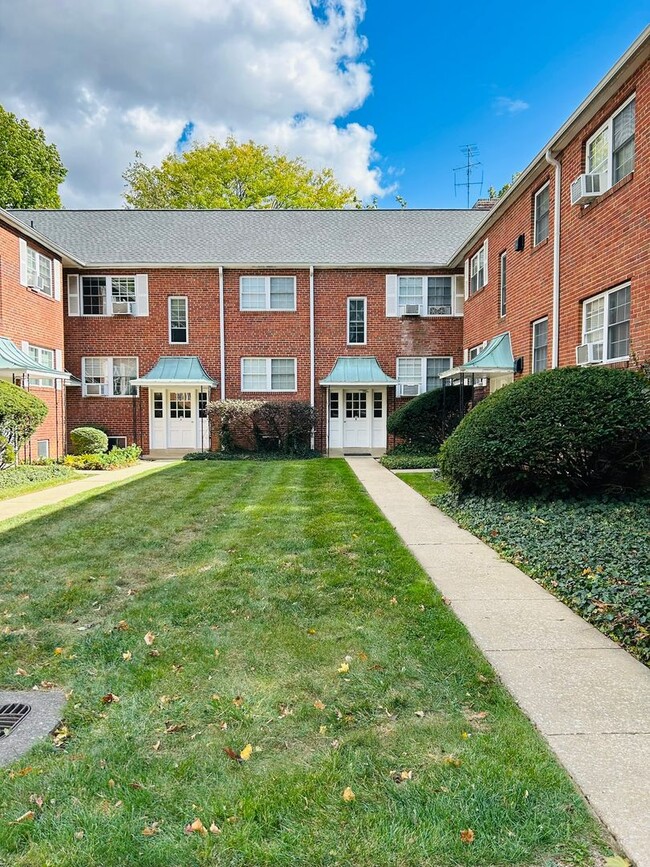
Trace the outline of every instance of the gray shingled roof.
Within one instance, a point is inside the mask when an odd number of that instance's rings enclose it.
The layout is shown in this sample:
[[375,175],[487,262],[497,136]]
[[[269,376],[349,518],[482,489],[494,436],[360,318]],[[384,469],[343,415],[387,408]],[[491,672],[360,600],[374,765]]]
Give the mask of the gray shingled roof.
[[11,210],[13,215],[77,256],[87,265],[157,265],[164,264],[366,266],[446,266],[452,254],[486,216],[485,210],[406,210],[142,210]]

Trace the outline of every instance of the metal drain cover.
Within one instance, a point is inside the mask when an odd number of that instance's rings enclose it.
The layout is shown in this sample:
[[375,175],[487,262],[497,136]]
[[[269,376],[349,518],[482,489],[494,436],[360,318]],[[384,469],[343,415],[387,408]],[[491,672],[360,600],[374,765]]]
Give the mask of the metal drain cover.
[[48,736],[61,720],[65,701],[64,693],[56,689],[46,691],[0,691],[0,766],[8,764],[17,759],[40,740]]
[[9,736],[13,730],[31,711],[31,705],[14,702],[0,705],[0,739]]

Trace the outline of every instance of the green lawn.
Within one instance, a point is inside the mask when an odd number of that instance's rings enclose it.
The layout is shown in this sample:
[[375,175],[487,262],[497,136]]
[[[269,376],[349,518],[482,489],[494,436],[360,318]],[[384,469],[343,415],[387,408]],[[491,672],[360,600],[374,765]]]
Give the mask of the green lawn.
[[[3,622],[0,681],[13,689],[55,683],[69,692],[64,731],[3,772],[0,795],[0,865],[16,867],[185,867],[189,865],[339,867],[591,864],[590,851],[602,851],[598,829],[565,773],[503,690],[461,626],[342,461],[313,460],[304,462],[181,464],[90,497],[3,525],[0,588]],[[249,760],[237,762],[223,751],[239,753],[251,744]],[[184,830],[197,818],[215,833]],[[13,823],[30,809],[35,817]]]

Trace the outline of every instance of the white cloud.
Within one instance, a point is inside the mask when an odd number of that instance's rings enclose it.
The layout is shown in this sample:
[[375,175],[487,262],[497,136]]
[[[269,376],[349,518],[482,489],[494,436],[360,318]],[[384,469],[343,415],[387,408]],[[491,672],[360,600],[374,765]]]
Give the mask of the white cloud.
[[56,143],[70,172],[61,192],[66,207],[120,207],[123,184],[120,176],[138,149],[147,162],[157,162],[172,149],[188,121],[195,123],[194,139],[223,138],[228,134],[268,144],[304,157],[315,169],[329,164],[341,182],[355,186],[365,198],[383,192],[380,170],[374,165],[374,129],[345,121],[347,114],[362,105],[372,90],[369,68],[361,58],[366,46],[358,30],[365,12],[365,0],[182,0],[104,0],[100,3],[70,0],[64,4],[30,0],[0,0],[3,51],[0,55],[0,104],[35,124],[42,125],[49,140]]
[[511,97],[500,96],[493,101],[493,109],[497,115],[502,115],[506,114],[511,115],[515,115],[521,113],[529,108],[529,104],[523,100],[510,98]]

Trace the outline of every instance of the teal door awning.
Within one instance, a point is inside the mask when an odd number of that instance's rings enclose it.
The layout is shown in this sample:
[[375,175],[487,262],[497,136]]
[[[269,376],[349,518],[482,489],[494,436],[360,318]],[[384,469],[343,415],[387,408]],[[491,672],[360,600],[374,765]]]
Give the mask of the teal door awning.
[[199,358],[195,356],[161,356],[151,370],[144,375],[131,381],[133,385],[148,387],[163,386],[212,387],[217,384],[206,372]]
[[0,337],[0,378],[10,379],[14,376],[23,376],[46,377],[51,379],[70,380],[70,374],[66,372],[47,367],[37,362],[19,348],[8,337]]
[[514,373],[514,360],[509,332],[505,332],[490,340],[487,345],[472,359],[456,367],[441,373],[439,378],[450,378],[464,373],[470,375],[474,374],[483,377],[488,376],[501,376]]
[[359,357],[339,357],[329,375],[319,382],[321,386],[384,386],[397,384],[397,380],[388,376],[381,368],[375,356],[361,356]]

